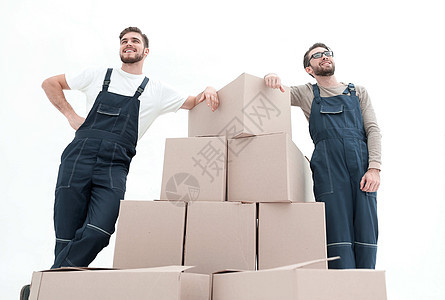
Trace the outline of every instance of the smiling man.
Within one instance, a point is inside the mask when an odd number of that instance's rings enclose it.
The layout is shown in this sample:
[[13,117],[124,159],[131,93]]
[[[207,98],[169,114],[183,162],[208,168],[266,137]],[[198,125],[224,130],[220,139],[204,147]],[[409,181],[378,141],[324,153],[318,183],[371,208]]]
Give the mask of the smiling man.
[[[78,74],[62,74],[47,79],[43,82],[42,87],[51,103],[66,117],[71,127],[76,131],[74,139],[63,152],[55,191],[54,222],[56,238],[54,268],[65,267],[87,267],[104,247],[108,245],[110,237],[114,232],[116,220],[118,216],[120,200],[125,198],[126,180],[132,158],[136,153],[136,144],[158,116],[170,112],[176,112],[179,108],[190,109],[205,100],[212,111],[218,108],[219,102],[215,88],[208,87],[197,96],[184,97],[167,85],[157,80],[145,76],[142,72],[144,62],[149,52],[148,38],[136,27],[128,27],[119,34],[122,67],[115,69],[87,69]],[[71,89],[85,92],[88,112],[86,119],[78,115],[65,98],[63,91]]]
[[[309,122],[309,131],[315,147],[311,160],[311,167],[313,174],[315,201],[325,202],[327,235],[327,249],[329,257],[340,256],[340,260],[329,261],[329,268],[375,268],[378,233],[376,192],[380,185],[381,137],[372,105],[366,89],[360,86],[338,82],[335,76],[335,64],[333,51],[323,43],[316,43],[305,53],[303,63],[306,72],[316,79],[317,83],[291,87],[291,104],[301,108]],[[265,76],[266,86],[279,89],[284,92],[280,78],[275,74],[271,73]]]

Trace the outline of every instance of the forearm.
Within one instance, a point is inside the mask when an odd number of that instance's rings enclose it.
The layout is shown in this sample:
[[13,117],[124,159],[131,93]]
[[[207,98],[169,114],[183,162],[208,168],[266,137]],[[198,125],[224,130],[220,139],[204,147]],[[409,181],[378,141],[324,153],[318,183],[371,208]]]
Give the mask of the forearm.
[[192,109],[198,104],[198,100],[200,96],[201,98],[202,93],[201,93],[196,96],[189,96],[181,107],[183,109],[191,110]]
[[369,168],[374,168],[380,170],[381,160],[381,136],[380,129],[378,125],[376,116],[367,91],[363,88],[361,88],[361,103],[363,122],[367,138],[369,158]]
[[218,108],[219,104],[219,101],[218,96],[216,90],[212,87],[207,87],[205,90],[196,96],[189,96],[181,107],[181,108],[190,110],[194,108],[195,106],[204,101],[206,101],[208,106],[210,107],[212,111],[214,111]]
[[381,138],[380,131],[375,129],[369,130],[371,131],[368,135],[367,140],[368,138],[369,165],[368,168],[382,169],[381,168]]

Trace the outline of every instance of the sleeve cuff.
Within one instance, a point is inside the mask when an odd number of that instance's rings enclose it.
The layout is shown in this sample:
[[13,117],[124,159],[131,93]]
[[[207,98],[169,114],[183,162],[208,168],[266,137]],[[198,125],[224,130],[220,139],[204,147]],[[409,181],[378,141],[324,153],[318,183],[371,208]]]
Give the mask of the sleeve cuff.
[[369,163],[368,169],[372,169],[370,168],[381,170],[381,164],[378,162],[377,162],[371,161],[373,162],[369,162]]

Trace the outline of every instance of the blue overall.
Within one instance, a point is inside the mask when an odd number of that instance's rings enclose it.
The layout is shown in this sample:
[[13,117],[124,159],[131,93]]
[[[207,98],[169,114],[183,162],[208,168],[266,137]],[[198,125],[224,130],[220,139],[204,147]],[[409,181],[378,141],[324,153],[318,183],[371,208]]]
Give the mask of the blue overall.
[[85,121],[77,131],[74,139],[63,152],[61,160],[55,194],[54,221],[56,239],[54,268],[69,266],[78,267],[86,267],[94,260],[96,256],[109,242],[110,237],[114,232],[119,210],[120,200],[124,199],[126,180],[131,160],[136,153],[135,149],[138,137],[139,98],[149,80],[146,76],[134,96],[125,96],[108,92],[112,70],[108,68],[104,81],[102,90],[98,95]]
[[315,83],[313,87],[314,95],[309,122],[310,134],[315,146],[311,161],[311,167],[313,174],[315,201],[325,202],[328,257],[338,256],[342,258],[329,262],[329,268],[343,269],[356,268],[375,268],[378,232],[376,194],[360,191],[360,182],[362,177],[368,169],[368,156],[367,139],[365,134],[359,100],[353,84],[349,84],[342,95],[331,97],[320,97],[320,90]]

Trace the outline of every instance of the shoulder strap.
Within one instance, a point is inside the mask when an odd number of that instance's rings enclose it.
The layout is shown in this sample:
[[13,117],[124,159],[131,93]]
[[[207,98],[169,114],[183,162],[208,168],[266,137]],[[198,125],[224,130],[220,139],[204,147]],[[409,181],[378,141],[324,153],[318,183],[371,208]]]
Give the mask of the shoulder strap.
[[321,101],[320,95],[320,91],[318,86],[317,84],[313,84],[312,87],[313,87],[314,99],[317,103],[320,103]]
[[347,95],[349,93],[352,95],[350,96],[354,96],[356,95],[356,91],[355,87],[353,83],[349,83],[347,88],[344,90],[343,94]]
[[149,81],[149,78],[147,77],[145,77],[143,81],[139,87],[138,88],[136,92],[133,97],[137,99],[142,93],[144,90],[146,86]]
[[108,68],[105,77],[103,84],[102,91],[107,91],[111,81],[110,82],[111,76],[111,75],[113,69],[112,68]]

